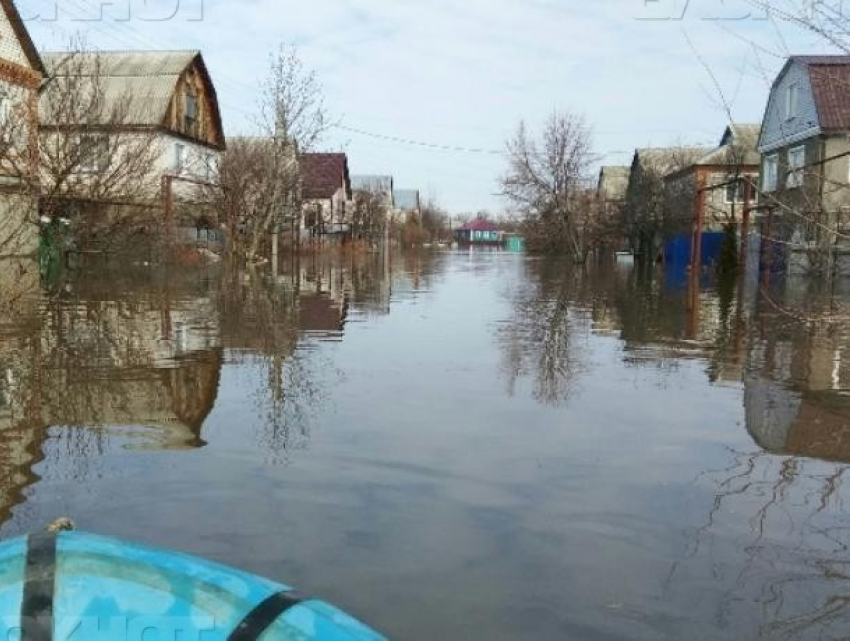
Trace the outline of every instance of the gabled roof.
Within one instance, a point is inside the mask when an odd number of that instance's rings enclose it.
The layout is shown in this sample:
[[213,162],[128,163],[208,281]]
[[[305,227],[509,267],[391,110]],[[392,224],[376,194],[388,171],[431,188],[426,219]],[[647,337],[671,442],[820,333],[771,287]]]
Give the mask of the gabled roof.
[[787,60],[783,68],[774,81],[772,90],[776,88],[792,65],[800,64],[806,67],[808,71],[815,105],[818,114],[820,129],[830,131],[850,129],[850,55],[793,55]]
[[345,188],[346,196],[350,196],[351,188],[347,155],[343,153],[311,153],[300,155],[299,160],[301,171],[303,197],[308,200],[332,198],[341,187]]
[[393,197],[396,208],[405,211],[415,211],[419,209],[421,204],[420,194],[419,190],[402,189],[394,190]]
[[661,176],[677,171],[684,167],[692,165],[700,158],[709,153],[712,149],[700,147],[674,146],[663,148],[644,148],[636,150],[632,166],[638,165],[644,168],[650,168]]
[[720,146],[697,159],[694,163],[695,166],[723,166],[727,165],[748,166],[758,166],[760,162],[760,155],[758,151],[758,143],[762,125],[754,124],[733,124],[727,126],[721,139]]
[[499,227],[494,223],[485,219],[478,218],[467,223],[458,229],[465,231],[499,231]]
[[0,0],[0,4],[16,35],[32,68],[39,72],[42,76],[46,76],[47,72],[45,66],[17,9],[13,0]]
[[603,166],[600,171],[597,187],[597,192],[609,199],[614,200],[621,200],[625,198],[631,169],[626,166]]
[[843,130],[850,129],[850,57],[844,56],[841,62],[823,63],[808,63],[810,79],[820,124],[822,130]]
[[352,188],[356,191],[363,191],[392,193],[394,188],[394,180],[392,176],[380,175],[356,175],[351,178],[352,184]]
[[[44,52],[43,59],[51,79],[48,83],[40,101],[40,112],[43,123],[47,125],[64,124],[52,122],[53,116],[50,101],[55,92],[50,89],[60,79],[86,78],[98,84],[103,93],[104,105],[102,117],[109,118],[126,100],[129,104],[122,110],[123,126],[157,127],[164,124],[180,77],[196,63],[203,77],[212,106],[214,123],[218,131],[222,132],[221,119],[215,89],[200,52],[196,50],[183,51],[96,51],[74,52]],[[115,124],[109,122],[95,124]]]

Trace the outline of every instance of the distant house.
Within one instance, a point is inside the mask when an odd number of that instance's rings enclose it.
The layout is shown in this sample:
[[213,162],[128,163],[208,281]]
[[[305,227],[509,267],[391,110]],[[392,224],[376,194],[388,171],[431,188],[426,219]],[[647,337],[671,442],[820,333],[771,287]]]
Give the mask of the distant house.
[[792,271],[830,272],[835,269],[850,273],[850,247],[836,232],[850,231],[850,133],[850,56],[794,56],[788,60],[773,84],[768,101],[758,146],[762,155],[761,170],[762,208],[769,213],[770,236],[780,241],[775,249],[780,252],[789,247],[788,268]]
[[678,170],[691,165],[698,159],[712,150],[706,148],[677,146],[679,147],[637,149],[633,157],[624,206],[624,233],[634,251],[654,260],[663,242],[671,235],[690,228],[691,222],[686,213],[673,211],[667,198],[664,177]]
[[454,232],[455,241],[461,246],[488,246],[501,245],[503,241],[502,233],[494,223],[485,219],[479,218],[464,225]]
[[349,210],[352,197],[352,188],[347,155],[343,153],[312,153],[299,156],[302,185],[303,217],[305,230],[313,236],[326,235],[344,236],[350,229]]
[[727,127],[717,148],[698,158],[691,164],[665,176],[666,191],[672,207],[682,218],[696,223],[705,230],[720,231],[727,225],[738,226],[742,221],[742,215],[747,204],[751,207],[756,204],[760,157],[756,148],[761,125],[745,124],[736,124]]
[[375,217],[383,218],[381,226],[385,235],[384,241],[389,242],[390,228],[395,221],[396,213],[394,178],[388,175],[356,175],[351,178],[355,201],[369,201],[370,207],[384,213],[378,213]]
[[409,189],[398,189],[394,191],[393,198],[396,211],[400,212],[404,216],[408,216],[413,215],[417,217],[421,214],[421,198],[419,190]]
[[395,197],[394,177],[386,175],[354,175],[351,179],[353,192],[367,192],[381,196],[384,200],[389,210],[392,210],[395,206],[394,195]]
[[24,255],[33,253],[37,246],[37,212],[33,181],[36,176],[38,155],[37,116],[38,91],[46,72],[42,61],[12,0],[0,0],[0,95],[0,134],[2,141],[0,156],[0,256]]
[[[198,186],[215,180],[225,140],[216,91],[201,53],[197,51],[117,51],[113,52],[63,52],[42,54],[50,79],[41,95],[39,110],[43,166],[47,173],[47,191],[56,190],[69,200],[88,199],[100,205],[162,204],[167,211],[173,200],[192,200],[198,192]],[[151,152],[153,161],[135,170],[145,174],[121,176],[121,172],[134,173],[134,155]],[[69,107],[68,98],[86,101],[84,109]],[[64,162],[72,179],[65,180],[61,168]],[[120,180],[108,185],[104,180],[117,176]],[[77,149],[77,157],[67,151]]]
[[625,200],[628,187],[631,168],[627,166],[604,166],[600,170],[597,186],[597,196],[600,200],[613,205],[620,204]]

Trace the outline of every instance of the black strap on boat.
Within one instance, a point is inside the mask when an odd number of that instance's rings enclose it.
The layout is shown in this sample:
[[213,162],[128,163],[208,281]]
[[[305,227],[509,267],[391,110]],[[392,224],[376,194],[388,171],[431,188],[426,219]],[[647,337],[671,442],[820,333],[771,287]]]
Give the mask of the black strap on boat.
[[21,610],[21,641],[51,641],[53,637],[53,607],[55,584],[57,537],[55,533],[41,533],[28,536],[27,551],[24,574],[23,596]]
[[228,641],[257,641],[273,623],[287,611],[305,601],[303,597],[291,591],[277,593],[268,598],[251,611],[228,637]]

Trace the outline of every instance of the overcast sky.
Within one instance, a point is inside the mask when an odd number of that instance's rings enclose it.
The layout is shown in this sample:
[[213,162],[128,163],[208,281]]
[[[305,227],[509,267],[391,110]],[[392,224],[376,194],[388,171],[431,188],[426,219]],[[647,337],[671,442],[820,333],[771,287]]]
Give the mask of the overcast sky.
[[[393,174],[398,187],[418,188],[455,212],[504,209],[495,191],[505,162],[498,152],[521,118],[534,127],[555,108],[582,112],[593,127],[595,143],[606,164],[628,164],[633,148],[677,143],[717,144],[727,119],[710,78],[694,53],[694,48],[714,71],[740,122],[759,122],[770,83],[786,54],[830,51],[822,44],[791,24],[743,16],[753,9],[744,1],[550,0],[178,0],[144,0],[62,0],[57,20],[54,0],[16,0],[40,49],[61,48],[73,33],[84,33],[90,45],[105,49],[201,49],[218,90],[227,134],[250,133],[258,83],[267,70],[269,54],[282,42],[297,44],[305,62],[318,71],[332,115],[347,129],[332,129],[322,147],[348,152],[352,172]],[[480,151],[436,150],[412,141]]]

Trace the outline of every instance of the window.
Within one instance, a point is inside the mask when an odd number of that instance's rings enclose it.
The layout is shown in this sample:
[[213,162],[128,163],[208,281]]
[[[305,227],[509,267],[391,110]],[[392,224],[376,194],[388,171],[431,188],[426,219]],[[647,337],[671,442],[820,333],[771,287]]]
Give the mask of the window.
[[175,159],[174,168],[177,173],[184,171],[186,160],[186,145],[179,143],[175,143]]
[[[725,200],[726,204],[730,204],[734,203],[739,204],[744,204],[747,199],[747,186],[748,184],[746,179],[740,179],[734,183],[730,183],[726,185],[726,191]],[[750,196],[750,201],[755,201],[755,188],[752,188]]]
[[198,104],[197,97],[193,94],[188,92],[185,96],[184,127],[187,133],[194,133],[198,115]]
[[790,120],[798,115],[799,99],[799,83],[792,83],[787,87],[786,104],[786,120]]
[[78,142],[79,150],[79,169],[80,173],[95,173],[107,170],[108,165],[109,145],[108,137],[104,134],[81,135]]
[[0,126],[4,127],[10,124],[11,118],[12,103],[11,96],[4,90],[0,90]]
[[790,189],[799,187],[803,184],[805,160],[805,147],[800,146],[788,150],[788,164],[787,187]]
[[766,156],[764,160],[762,180],[762,190],[765,192],[771,192],[776,191],[778,184],[778,157],[775,153],[774,155]]

